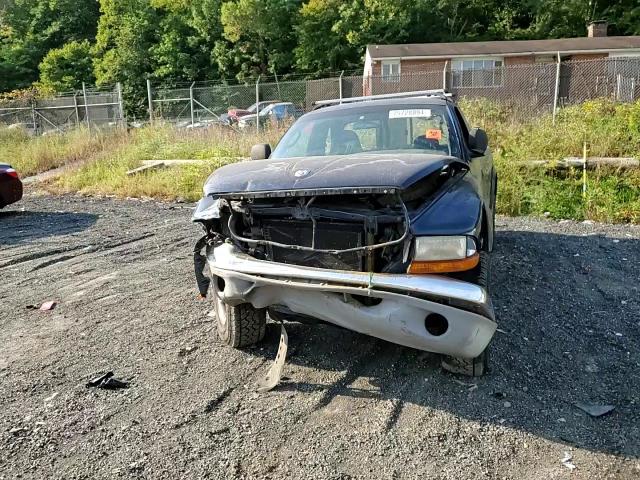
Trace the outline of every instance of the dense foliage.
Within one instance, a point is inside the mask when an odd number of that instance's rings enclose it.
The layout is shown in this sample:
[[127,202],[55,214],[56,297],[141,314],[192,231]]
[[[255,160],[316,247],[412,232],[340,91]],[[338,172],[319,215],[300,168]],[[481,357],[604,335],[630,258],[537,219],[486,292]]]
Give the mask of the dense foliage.
[[0,92],[29,87],[35,82],[57,91],[73,88],[83,81],[106,83],[121,81],[130,91],[143,90],[146,77],[167,82],[235,77],[240,80],[263,74],[286,75],[292,73],[316,74],[361,67],[366,43],[432,42],[499,39],[519,39],[584,36],[587,21],[598,19],[609,20],[611,34],[625,35],[640,34],[640,6],[636,0],[265,0],[0,0]]

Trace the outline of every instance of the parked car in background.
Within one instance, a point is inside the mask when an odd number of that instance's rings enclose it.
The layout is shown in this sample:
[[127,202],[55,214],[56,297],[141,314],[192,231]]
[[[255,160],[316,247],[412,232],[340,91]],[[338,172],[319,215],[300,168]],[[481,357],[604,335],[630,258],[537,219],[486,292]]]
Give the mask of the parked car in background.
[[16,170],[11,167],[11,165],[0,163],[0,208],[2,208],[18,201],[22,198],[23,192],[23,187]]
[[[207,181],[193,219],[203,224],[206,233],[195,249],[198,253],[206,246],[206,258],[196,255],[196,272],[201,294],[206,295],[209,286],[198,269],[208,262],[220,340],[237,348],[261,341],[265,333],[266,310],[273,319],[320,320],[409,347],[441,354],[444,370],[476,377],[485,374],[488,363],[487,348],[497,327],[489,292],[490,258],[494,243],[497,178],[485,131],[470,127],[449,94],[441,90],[365,97],[318,102],[319,108],[297,120],[272,151],[268,144],[254,145],[250,160],[217,168]],[[292,104],[276,104],[271,110],[292,109]]]
[[281,102],[278,100],[270,100],[268,101],[263,101],[255,103],[250,106],[246,109],[238,109],[240,108],[229,109],[226,115],[222,114],[221,119],[225,118],[232,124],[236,123],[243,117],[249,115],[255,115],[257,111],[259,113],[263,110],[270,105]]
[[[289,119],[296,119],[300,117],[304,114],[303,110],[290,102],[281,102],[269,105],[261,111],[257,116],[260,120],[260,124],[264,125],[269,122],[274,123],[279,123]],[[241,128],[246,128],[251,126],[255,126],[256,120],[256,115],[247,115],[240,118],[237,125]]]

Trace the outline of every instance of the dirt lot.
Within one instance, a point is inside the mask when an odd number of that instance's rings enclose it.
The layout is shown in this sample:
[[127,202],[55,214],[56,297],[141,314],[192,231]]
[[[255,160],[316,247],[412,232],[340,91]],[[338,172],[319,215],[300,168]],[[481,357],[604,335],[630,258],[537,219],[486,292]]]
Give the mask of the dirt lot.
[[[192,245],[200,232],[189,220],[192,205],[68,197],[30,197],[0,213],[0,478],[342,478],[519,479],[542,478],[640,478],[640,227],[500,218],[498,242],[494,258],[494,299],[500,325],[492,350],[493,369],[488,377],[475,381],[442,373],[437,357],[332,327],[288,324],[291,352],[282,386],[267,394],[255,394],[254,384],[266,371],[277,347],[278,328],[271,324],[264,345],[239,352],[216,343],[210,303],[197,301],[191,256]],[[86,381],[105,369],[133,382],[128,390],[110,391],[85,388]],[[615,412],[593,419],[573,405],[577,402],[615,405]],[[51,299],[61,302],[54,311],[44,312],[25,308]],[[560,462],[567,451],[575,470]]]

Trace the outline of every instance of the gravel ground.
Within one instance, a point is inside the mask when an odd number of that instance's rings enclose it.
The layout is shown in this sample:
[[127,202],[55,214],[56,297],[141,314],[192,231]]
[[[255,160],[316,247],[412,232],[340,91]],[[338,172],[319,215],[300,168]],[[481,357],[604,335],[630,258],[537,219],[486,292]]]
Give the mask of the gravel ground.
[[[494,261],[494,299],[500,327],[493,344],[491,373],[483,379],[460,378],[441,372],[437,357],[329,326],[288,325],[290,352],[283,384],[268,394],[256,394],[254,386],[275,356],[279,328],[271,323],[264,344],[241,352],[216,343],[210,303],[197,301],[191,256],[192,246],[200,231],[189,221],[192,205],[105,199],[29,196],[0,215],[0,478],[316,478],[543,479],[562,478],[640,478],[640,227],[500,218]],[[133,383],[129,389],[114,391],[87,389],[86,381],[106,369]],[[574,402],[616,405],[613,413],[594,419],[575,407]],[[52,312],[42,312],[25,308],[51,299],[60,303]],[[565,452],[573,458],[563,465]]]

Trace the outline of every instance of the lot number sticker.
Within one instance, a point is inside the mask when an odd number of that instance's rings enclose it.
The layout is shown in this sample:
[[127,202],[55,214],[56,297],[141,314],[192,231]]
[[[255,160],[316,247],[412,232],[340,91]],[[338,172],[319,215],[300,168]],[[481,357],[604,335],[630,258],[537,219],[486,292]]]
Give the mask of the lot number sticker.
[[431,139],[439,141],[442,139],[442,131],[439,129],[427,129],[426,132],[425,136],[427,139]]
[[402,110],[389,110],[389,119],[406,118],[414,118],[418,117],[427,118],[431,117],[431,109],[404,109]]

